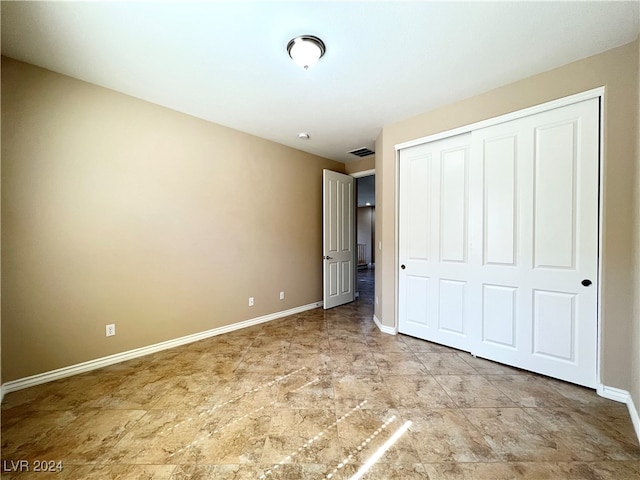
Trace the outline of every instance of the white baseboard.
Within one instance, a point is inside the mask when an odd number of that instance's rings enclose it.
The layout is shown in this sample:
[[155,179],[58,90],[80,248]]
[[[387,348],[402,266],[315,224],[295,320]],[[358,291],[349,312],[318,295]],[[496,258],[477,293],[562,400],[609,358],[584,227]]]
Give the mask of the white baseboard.
[[376,325],[377,325],[381,332],[388,334],[394,335],[398,334],[395,328],[386,326],[382,324],[378,318],[374,315],[373,314],[373,319]]
[[640,441],[640,416],[631,396],[628,391],[599,384],[597,387],[597,393],[602,397],[622,403],[626,403],[639,443]]
[[120,353],[43,373],[8,382],[0,386],[0,401],[4,400],[4,394],[75,375],[161,351],[233,331],[285,317],[323,306],[323,302],[321,301],[283,311],[278,312],[194,334]]
[[634,404],[633,399],[631,395],[628,396],[627,404],[632,422],[639,442],[640,442],[640,416],[638,410]]
[[597,393],[602,397],[622,403],[627,403],[630,396],[628,391],[600,384],[597,387]]

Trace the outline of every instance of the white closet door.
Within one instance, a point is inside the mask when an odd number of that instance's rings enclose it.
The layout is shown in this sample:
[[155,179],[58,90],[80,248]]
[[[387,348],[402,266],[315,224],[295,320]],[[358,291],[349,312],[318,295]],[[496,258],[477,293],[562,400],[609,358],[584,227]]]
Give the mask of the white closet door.
[[472,202],[475,235],[482,239],[474,251],[474,258],[479,259],[474,276],[480,283],[478,310],[481,318],[474,325],[472,352],[480,356],[590,387],[596,386],[597,321],[598,197],[599,137],[599,99],[593,99],[473,132],[474,173],[483,180],[473,185]]
[[[414,266],[410,261],[400,273],[399,331],[466,350],[479,356],[590,387],[596,385],[599,111],[597,98],[472,132],[468,165],[468,189],[464,193],[468,233],[464,248],[448,239],[458,221],[456,212],[442,220],[431,219],[427,224],[417,215],[407,191],[422,192],[422,204],[431,204],[429,211],[442,213],[442,196],[433,185],[446,183],[441,171],[425,169],[420,180],[411,172],[410,161],[419,152],[435,152],[443,140],[401,151],[400,220],[400,261],[411,258],[417,232],[425,238],[441,240],[437,251],[429,248],[430,261],[425,261],[418,280],[411,279]],[[466,342],[452,341],[441,333],[441,325],[460,326]],[[455,276],[448,269],[443,276],[440,264],[456,259],[461,271]],[[448,310],[434,308],[433,302],[450,306]],[[454,254],[467,250],[468,258]],[[422,317],[421,304],[428,315]],[[419,330],[415,324],[427,325]]]
[[469,159],[471,135],[462,135],[401,151],[400,227],[400,299],[399,304],[400,332],[445,344],[461,349],[469,350],[468,319],[470,315],[468,298],[469,256],[469,207],[468,197]]

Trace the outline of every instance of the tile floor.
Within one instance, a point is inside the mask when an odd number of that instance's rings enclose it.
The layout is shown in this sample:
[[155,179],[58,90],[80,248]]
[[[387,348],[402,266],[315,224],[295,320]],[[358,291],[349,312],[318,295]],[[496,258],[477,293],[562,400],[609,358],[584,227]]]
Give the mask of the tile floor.
[[[327,311],[315,310],[7,395],[2,406],[2,478],[39,479],[340,479],[361,478],[363,466],[378,451],[381,455],[362,478],[377,479],[640,479],[640,449],[625,405],[602,399],[592,391],[489,362],[451,349],[405,336],[382,335],[372,321],[372,273],[364,271],[360,279],[361,298],[352,304]],[[36,460],[62,461],[63,471],[50,473],[15,472],[19,460],[27,460],[32,471]],[[387,450],[382,449],[408,422],[413,423]]]

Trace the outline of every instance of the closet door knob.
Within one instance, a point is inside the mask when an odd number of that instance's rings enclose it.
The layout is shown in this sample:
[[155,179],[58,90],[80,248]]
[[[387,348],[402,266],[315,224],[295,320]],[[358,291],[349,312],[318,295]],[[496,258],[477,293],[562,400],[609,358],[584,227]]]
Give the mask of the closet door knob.
[[588,279],[583,279],[585,280],[582,280],[581,284],[586,287],[590,286],[592,283],[592,281]]
[[403,269],[403,270],[407,267],[404,265],[405,264],[401,265],[401,269]]

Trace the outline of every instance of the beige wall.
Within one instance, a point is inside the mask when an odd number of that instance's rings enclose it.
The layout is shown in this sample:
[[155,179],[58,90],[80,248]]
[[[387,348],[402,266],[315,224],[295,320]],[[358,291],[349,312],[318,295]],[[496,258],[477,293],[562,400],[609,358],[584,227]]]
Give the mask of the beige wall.
[[374,218],[375,207],[369,206],[357,207],[357,244],[366,244],[366,262],[368,264],[373,262],[373,253],[372,251],[375,233],[374,231],[375,225],[375,216]]
[[603,257],[602,312],[603,382],[607,385],[628,390],[631,386],[631,375],[638,376],[637,366],[635,372],[628,370],[640,347],[637,336],[633,339],[633,297],[639,294],[633,287],[633,268],[634,252],[638,247],[633,241],[634,210],[633,206],[635,181],[633,173],[637,162],[638,56],[638,43],[634,42],[598,55],[564,66],[406,120],[384,127],[376,145],[376,186],[378,194],[376,201],[379,231],[377,237],[382,240],[383,248],[382,255],[378,255],[376,273],[376,291],[381,300],[375,309],[376,317],[386,326],[396,326],[396,276],[395,211],[396,179],[394,146],[399,143],[472,123],[601,86],[606,86],[604,114]]
[[375,169],[375,155],[371,155],[360,160],[352,162],[345,163],[345,173],[350,175],[355,173],[362,172]]
[[[635,407],[640,411],[640,134],[639,132],[636,155],[635,186],[635,214],[634,219],[635,231],[635,235],[633,243],[635,246],[634,270],[635,268],[634,297],[634,320],[631,345],[632,345],[633,358],[631,362],[630,373],[632,382],[630,390]],[[636,122],[640,133],[640,47],[638,50],[638,108]]]
[[[2,378],[4,382],[311,303],[322,300],[321,223],[322,168],[344,171],[344,165],[264,140],[4,57],[2,61]],[[116,323],[116,337],[105,338],[105,324]],[[255,296],[256,305],[250,309],[247,297]],[[286,300],[279,301],[279,291],[286,291]]]

